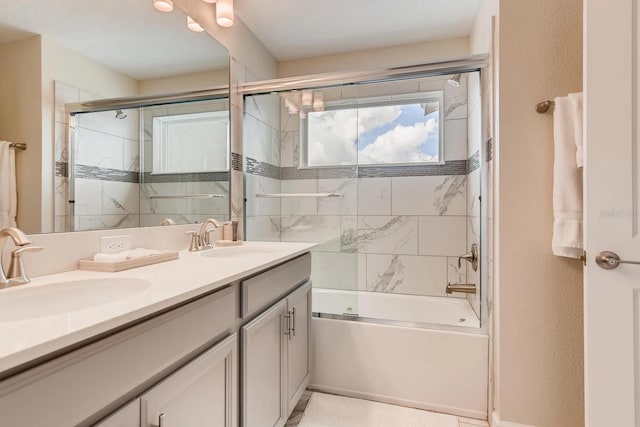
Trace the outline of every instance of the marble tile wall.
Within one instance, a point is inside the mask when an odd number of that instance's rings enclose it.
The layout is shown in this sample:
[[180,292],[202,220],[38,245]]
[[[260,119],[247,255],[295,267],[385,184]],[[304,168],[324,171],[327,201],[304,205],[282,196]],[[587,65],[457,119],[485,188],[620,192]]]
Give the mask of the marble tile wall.
[[[78,167],[76,173],[75,210],[74,224],[75,230],[89,230],[107,228],[126,228],[139,226],[139,118],[137,110],[124,110],[127,115],[124,119],[116,119],[114,111],[77,115],[76,148],[75,156]],[[96,95],[86,92],[60,82],[54,83],[55,120],[55,158],[56,164],[55,191],[55,231],[66,231],[69,224],[68,209],[67,143],[68,131],[68,123],[65,107],[66,103],[88,100],[99,99]]]
[[[464,298],[464,295],[446,295],[446,283],[466,283],[473,278],[464,264],[458,268],[457,256],[466,253],[472,241],[476,241],[479,235],[479,146],[470,145],[468,124],[475,111],[468,105],[469,93],[467,78],[463,76],[461,87],[455,88],[445,83],[446,78],[428,79],[398,83],[393,89],[395,94],[431,90],[444,90],[444,165],[380,167],[344,167],[300,169],[300,133],[298,116],[290,114],[281,101],[278,118],[273,112],[273,105],[262,99],[246,98],[244,117],[244,152],[247,160],[279,166],[280,180],[274,174],[274,169],[263,166],[246,169],[247,225],[249,239],[318,242],[312,258],[314,286],[329,288]],[[381,96],[380,87],[349,87],[324,91],[324,100],[347,98],[353,96]],[[254,194],[272,192],[297,193],[336,192],[342,195],[338,198],[256,199]],[[279,133],[269,124],[279,119]]]
[[245,179],[246,204],[245,208],[246,222],[246,235],[249,240],[278,241],[285,240],[290,231],[291,224],[284,225],[281,220],[282,211],[290,209],[287,203],[291,201],[277,198],[256,198],[256,194],[280,193],[287,190],[282,187],[280,163],[281,157],[280,126],[280,96],[270,94],[246,97],[243,107],[243,147]]

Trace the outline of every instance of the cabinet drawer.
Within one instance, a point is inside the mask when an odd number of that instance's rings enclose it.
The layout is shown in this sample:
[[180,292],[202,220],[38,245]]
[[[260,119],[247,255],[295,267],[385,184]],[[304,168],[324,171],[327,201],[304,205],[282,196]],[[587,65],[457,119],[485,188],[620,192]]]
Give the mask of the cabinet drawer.
[[95,418],[106,415],[107,410],[147,388],[151,384],[177,367],[197,350],[225,336],[233,329],[236,315],[236,287],[232,286],[139,324],[6,380],[0,383],[0,412],[4,424],[16,427],[43,425],[51,427],[59,426],[84,425]]
[[241,282],[241,296],[242,301],[241,316],[244,318],[251,314],[256,312],[283,296],[298,285],[309,279],[311,270],[311,254],[306,254],[252,277]]

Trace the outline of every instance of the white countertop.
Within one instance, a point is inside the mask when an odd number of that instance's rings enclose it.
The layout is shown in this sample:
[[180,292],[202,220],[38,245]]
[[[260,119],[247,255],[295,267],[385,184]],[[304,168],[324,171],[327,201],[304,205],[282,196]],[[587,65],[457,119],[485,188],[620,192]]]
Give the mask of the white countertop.
[[76,270],[63,273],[39,277],[28,284],[0,290],[0,304],[9,301],[25,305],[25,310],[29,309],[29,294],[39,287],[48,287],[53,290],[56,283],[91,279],[109,279],[115,281],[119,278],[141,279],[150,282],[149,286],[134,293],[126,294],[108,303],[77,309],[78,301],[70,301],[77,306],[72,311],[52,314],[48,313],[22,319],[0,314],[0,375],[8,370],[131,322],[221,287],[234,281],[266,269],[309,251],[316,244],[298,243],[245,242],[243,246],[266,249],[262,251],[244,253],[240,256],[222,257],[203,257],[206,251],[196,252],[181,251],[178,260],[171,261],[115,273],[108,273]]

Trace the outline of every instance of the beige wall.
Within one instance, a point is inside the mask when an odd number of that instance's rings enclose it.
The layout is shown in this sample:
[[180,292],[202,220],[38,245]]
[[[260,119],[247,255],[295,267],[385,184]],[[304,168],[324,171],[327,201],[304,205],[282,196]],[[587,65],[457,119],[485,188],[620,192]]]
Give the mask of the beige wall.
[[343,71],[371,70],[418,64],[461,57],[469,55],[469,37],[448,39],[422,43],[366,50],[291,61],[280,62],[278,66],[278,77],[285,77]]
[[582,0],[567,0],[560,2],[553,0],[509,0],[500,2],[499,17],[498,75],[497,182],[496,287],[495,302],[496,412],[502,421],[548,427],[570,427],[583,425],[583,352],[582,267],[579,261],[556,257],[551,254],[552,213],[553,118],[550,114],[540,115],[535,112],[535,103],[582,90]]
[[210,89],[217,86],[224,86],[229,84],[229,68],[221,70],[202,72],[171,77],[143,80],[138,82],[138,95],[164,94],[189,91],[203,90]]
[[261,80],[275,78],[277,74],[277,62],[273,56],[236,14],[233,27],[225,28],[218,26],[215,21],[215,15],[212,10],[213,5],[199,0],[175,0],[176,4],[186,13],[197,21],[211,35],[229,51],[230,56],[240,63],[254,75]]
[[132,96],[137,94],[137,81],[115,70],[66,48],[47,37],[42,37],[41,62],[42,71],[41,76],[42,95],[41,99],[42,117],[42,138],[41,167],[42,173],[40,185],[41,189],[41,217],[40,232],[52,232],[54,228],[54,180],[55,168],[54,159],[55,147],[54,124],[54,81],[60,81],[77,88],[104,98]]
[[0,44],[0,95],[0,140],[27,143],[29,149],[16,153],[16,167],[18,198],[17,222],[20,227],[28,233],[39,232],[41,225],[41,181],[42,177],[41,158],[43,148],[41,143],[42,127],[42,114],[40,102],[42,92],[41,83],[41,37],[36,36],[11,43]]

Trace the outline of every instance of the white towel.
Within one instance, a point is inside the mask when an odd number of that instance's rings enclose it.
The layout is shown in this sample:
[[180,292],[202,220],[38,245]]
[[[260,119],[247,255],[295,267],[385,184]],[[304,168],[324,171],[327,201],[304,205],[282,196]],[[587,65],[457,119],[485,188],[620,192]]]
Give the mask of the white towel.
[[[581,141],[582,125],[582,115],[577,110],[578,106],[575,100],[577,96],[572,95],[572,97],[559,97],[555,99],[554,122],[554,165],[553,200],[554,218],[552,248],[555,255],[575,258],[579,258],[583,252],[583,241],[582,222],[583,216],[582,193],[582,169],[580,169],[582,156],[577,161],[578,147],[576,141],[579,136]],[[576,129],[580,129],[580,135],[576,134]]]
[[15,154],[14,150],[10,148],[10,143],[6,141],[0,141],[0,229],[17,226],[15,220],[17,209],[16,175],[15,171]]
[[579,168],[583,167],[584,158],[583,153],[583,92],[578,93],[573,93],[568,95],[569,100],[572,104],[571,114],[573,115],[574,135],[574,141],[577,148],[576,155],[576,163]]

